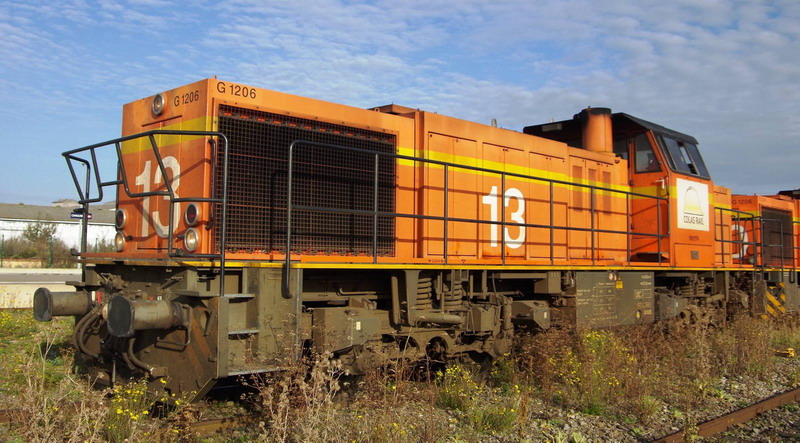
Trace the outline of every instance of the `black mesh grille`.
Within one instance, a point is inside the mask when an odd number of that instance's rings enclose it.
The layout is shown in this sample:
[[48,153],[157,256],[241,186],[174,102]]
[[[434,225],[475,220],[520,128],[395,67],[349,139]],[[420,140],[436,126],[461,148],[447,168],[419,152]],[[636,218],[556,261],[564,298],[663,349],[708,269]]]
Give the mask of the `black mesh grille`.
[[[226,250],[243,252],[286,252],[286,205],[288,148],[292,142],[301,141],[351,147],[385,153],[394,153],[396,144],[394,135],[257,111],[220,105],[218,129],[229,138],[229,170]],[[347,210],[373,211],[374,156],[340,149],[299,144],[294,148],[293,171],[293,204]],[[294,209],[292,213],[292,251],[307,254],[372,254],[373,236],[373,215],[342,214]],[[395,159],[381,155],[378,170],[378,212],[395,212]],[[378,217],[377,250],[379,255],[394,255],[395,226],[393,217]],[[222,190],[221,156],[217,156],[215,190]],[[215,243],[219,245],[219,229]],[[220,216],[217,206],[216,219]]]

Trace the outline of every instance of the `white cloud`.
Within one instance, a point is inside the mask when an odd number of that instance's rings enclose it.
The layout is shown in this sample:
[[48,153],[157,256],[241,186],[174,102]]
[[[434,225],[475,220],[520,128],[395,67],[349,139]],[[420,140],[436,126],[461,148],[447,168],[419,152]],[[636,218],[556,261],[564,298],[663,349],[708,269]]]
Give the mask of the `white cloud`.
[[487,123],[494,117],[507,129],[569,117],[587,105],[611,107],[697,136],[716,181],[742,192],[769,192],[799,186],[794,171],[798,156],[795,144],[800,125],[795,109],[800,97],[796,79],[800,76],[800,3],[795,0],[686,0],[672,1],[509,0],[504,2],[432,0],[313,0],[298,2],[266,2],[254,0],[172,2],[168,0],[64,0],[0,5],[0,58],[0,97],[41,114],[75,118],[77,109],[119,110],[122,103],[214,74],[230,80],[362,107],[393,102]]

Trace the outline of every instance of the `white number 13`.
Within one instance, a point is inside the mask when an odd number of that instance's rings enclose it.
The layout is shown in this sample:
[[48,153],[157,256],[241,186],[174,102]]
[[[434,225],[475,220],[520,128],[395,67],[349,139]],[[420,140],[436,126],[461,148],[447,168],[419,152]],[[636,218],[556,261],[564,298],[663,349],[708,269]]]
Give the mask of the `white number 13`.
[[[524,216],[525,210],[525,201],[522,193],[519,189],[513,188],[508,188],[504,194],[504,208],[508,207],[512,198],[517,201],[517,210],[510,215],[511,221],[521,225],[525,224]],[[490,206],[490,220],[493,222],[499,222],[499,209],[498,186],[493,186],[489,194],[482,197],[482,203]],[[518,236],[513,239],[510,235],[508,226],[505,228],[504,233],[505,244],[512,249],[516,249],[522,246],[525,240],[526,230],[525,226],[520,226]],[[490,226],[490,241],[491,247],[498,247],[498,239],[499,225],[494,224]]]
[[[151,216],[154,227],[157,235],[163,238],[168,238],[168,223],[164,225],[161,221],[160,211],[154,211],[150,214],[150,198],[145,198],[142,203],[142,214],[143,218],[141,228],[141,236],[146,237],[149,233],[149,224],[148,217]],[[154,169],[154,173],[151,174],[151,160],[146,160],[142,173],[135,178],[135,184],[143,187],[143,192],[151,192],[151,179],[156,186],[162,184],[162,175],[157,165]],[[180,184],[180,164],[174,156],[163,157],[162,161],[165,169],[171,169],[173,178],[171,184],[173,193],[178,197],[177,191]],[[174,210],[176,215],[173,221],[173,229],[177,229],[180,218],[177,214],[180,214],[180,203],[176,202]],[[164,200],[169,200],[169,196],[163,196]]]

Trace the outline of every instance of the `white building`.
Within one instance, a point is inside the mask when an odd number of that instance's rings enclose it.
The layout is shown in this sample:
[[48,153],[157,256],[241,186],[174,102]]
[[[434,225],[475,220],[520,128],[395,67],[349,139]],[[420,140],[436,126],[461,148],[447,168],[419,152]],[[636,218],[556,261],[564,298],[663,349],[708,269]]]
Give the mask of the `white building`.
[[[20,237],[27,226],[39,222],[45,222],[54,224],[56,228],[55,237],[61,240],[70,248],[80,249],[81,231],[81,219],[70,218],[71,211],[80,206],[73,200],[62,200],[57,202],[52,206],[42,206],[19,204],[0,203],[0,238],[7,239]],[[90,205],[92,217],[87,227],[87,246],[91,250],[93,246],[101,242],[112,242],[115,234],[114,217],[114,204]]]

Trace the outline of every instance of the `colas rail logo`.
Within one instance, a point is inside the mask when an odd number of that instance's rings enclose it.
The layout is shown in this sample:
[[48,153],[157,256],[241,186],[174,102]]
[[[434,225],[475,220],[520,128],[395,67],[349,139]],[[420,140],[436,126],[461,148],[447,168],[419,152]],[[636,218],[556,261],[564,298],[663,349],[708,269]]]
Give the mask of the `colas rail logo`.
[[708,208],[708,185],[681,179],[677,179],[678,215],[678,227],[684,229],[709,231]]

